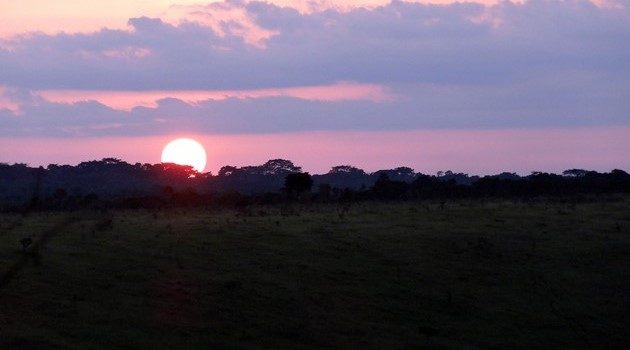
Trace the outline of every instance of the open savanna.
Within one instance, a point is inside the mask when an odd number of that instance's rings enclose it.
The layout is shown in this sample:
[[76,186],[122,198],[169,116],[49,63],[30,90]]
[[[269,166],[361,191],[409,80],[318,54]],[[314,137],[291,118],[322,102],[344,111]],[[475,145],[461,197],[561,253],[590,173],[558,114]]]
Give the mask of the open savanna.
[[[451,349],[624,348],[629,344],[630,294],[630,199],[623,195],[583,200],[487,201],[407,202],[338,204],[297,204],[278,206],[253,206],[238,210],[208,208],[63,212],[43,212],[0,215],[0,349],[232,349],[279,348],[302,349],[325,348],[390,349],[444,348]],[[24,251],[19,240],[32,237],[32,244]]]

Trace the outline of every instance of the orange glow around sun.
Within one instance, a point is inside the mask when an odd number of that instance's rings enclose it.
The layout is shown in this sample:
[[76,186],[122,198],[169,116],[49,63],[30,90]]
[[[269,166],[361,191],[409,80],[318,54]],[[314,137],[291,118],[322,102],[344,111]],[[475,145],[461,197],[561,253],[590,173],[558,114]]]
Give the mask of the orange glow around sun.
[[162,151],[161,160],[162,163],[173,163],[181,165],[188,165],[193,167],[196,171],[201,172],[205,169],[207,162],[207,155],[203,146],[198,142],[192,139],[186,138],[180,138],[172,141],[167,144]]

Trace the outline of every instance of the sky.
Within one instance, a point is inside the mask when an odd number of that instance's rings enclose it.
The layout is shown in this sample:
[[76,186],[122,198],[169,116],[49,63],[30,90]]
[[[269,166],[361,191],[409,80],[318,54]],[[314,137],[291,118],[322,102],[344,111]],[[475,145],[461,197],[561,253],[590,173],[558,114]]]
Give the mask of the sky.
[[158,162],[162,147],[175,137],[194,137],[205,145],[209,156],[207,171],[217,172],[222,165],[255,165],[274,158],[287,158],[311,172],[324,173],[333,165],[350,164],[372,171],[404,165],[429,174],[444,169],[479,174],[502,172],[561,171],[570,167],[608,171],[615,168],[630,171],[630,35],[630,1],[623,0],[423,1],[360,0],[356,1],[136,0],[82,1],[0,0],[0,162],[22,162],[34,165],[73,163],[112,156],[132,162]]

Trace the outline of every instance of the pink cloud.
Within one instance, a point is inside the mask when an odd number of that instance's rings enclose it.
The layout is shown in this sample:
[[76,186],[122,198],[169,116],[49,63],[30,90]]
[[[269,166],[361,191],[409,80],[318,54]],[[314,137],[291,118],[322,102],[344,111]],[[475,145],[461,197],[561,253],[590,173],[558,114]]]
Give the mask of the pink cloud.
[[[103,28],[118,29],[128,29],[127,22],[129,18],[143,16],[158,17],[170,23],[177,23],[183,20],[200,20],[209,24],[220,33],[224,31],[220,23],[237,23],[241,26],[232,26],[233,34],[240,32],[247,42],[254,45],[264,45],[264,41],[276,33],[260,27],[236,5],[231,6],[222,1],[210,1],[211,5],[217,7],[210,16],[193,13],[200,8],[198,0],[156,0],[152,1],[134,0],[111,0],[104,2],[69,0],[57,1],[52,6],[48,0],[23,0],[13,2],[5,1],[0,12],[0,38],[28,32],[42,31],[51,34],[60,32],[75,33],[95,32]],[[388,4],[389,0],[267,0],[265,1],[281,6],[294,8],[303,13],[309,13],[331,9],[346,11],[359,7],[371,8]],[[591,0],[596,6],[611,8],[623,8],[623,0]],[[407,2],[444,5],[459,2],[459,0],[407,0]],[[487,6],[495,5],[502,0],[470,0],[469,2],[483,4]],[[513,3],[522,3],[526,0],[512,0]]]
[[376,102],[394,101],[395,97],[386,87],[374,84],[362,84],[351,82],[340,82],[332,85],[283,88],[275,88],[251,90],[192,90],[170,91],[95,91],[73,90],[42,90],[34,93],[51,102],[70,104],[89,100],[97,101],[112,108],[122,110],[130,110],[137,106],[156,107],[158,101],[165,98],[175,98],[193,104],[212,99],[219,100],[230,98],[258,98],[283,96],[307,100],[324,101],[364,100]]
[[256,22],[243,6],[239,4],[226,2],[217,2],[206,5],[184,6],[173,7],[175,9],[181,9],[183,13],[176,15],[172,14],[170,15],[184,20],[197,22],[212,29],[218,35],[223,37],[229,34],[234,36],[241,37],[246,43],[259,48],[264,48],[267,40],[280,33],[278,31],[266,29],[258,25]]
[[15,101],[6,96],[7,88],[2,86],[0,86],[0,109],[7,109],[13,112],[14,113],[19,113],[20,109],[19,104]]

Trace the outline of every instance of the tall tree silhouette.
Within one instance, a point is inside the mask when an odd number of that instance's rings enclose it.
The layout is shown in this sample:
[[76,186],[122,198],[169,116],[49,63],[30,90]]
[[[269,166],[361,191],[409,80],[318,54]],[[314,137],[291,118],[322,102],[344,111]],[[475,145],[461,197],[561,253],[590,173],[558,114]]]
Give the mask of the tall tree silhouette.
[[288,174],[285,178],[285,189],[288,193],[293,194],[299,194],[311,191],[313,184],[313,180],[311,176],[307,171],[303,173],[296,173]]

